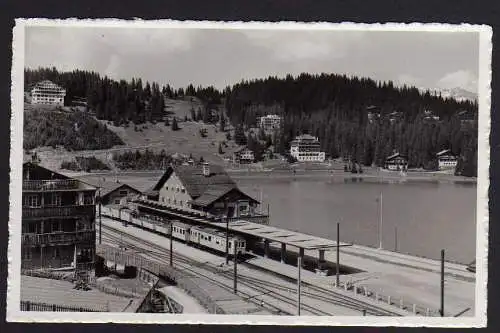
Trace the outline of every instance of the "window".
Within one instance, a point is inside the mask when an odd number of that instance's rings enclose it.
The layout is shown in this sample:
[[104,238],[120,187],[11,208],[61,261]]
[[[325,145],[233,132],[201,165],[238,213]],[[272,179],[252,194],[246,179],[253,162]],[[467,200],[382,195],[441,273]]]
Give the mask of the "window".
[[60,249],[57,247],[55,247],[53,251],[53,258],[59,258],[60,254]]
[[32,249],[28,247],[27,248],[23,248],[22,252],[23,258],[23,259],[27,259],[28,260],[32,259]]
[[187,192],[186,191],[185,188],[182,188],[181,191],[183,193]]
[[167,186],[165,186],[165,190],[168,190],[170,188]]
[[60,230],[60,226],[59,221],[53,221],[51,224],[51,228],[52,232],[59,232]]
[[28,207],[40,207],[40,201],[37,195],[28,195],[24,197],[24,205]]
[[120,204],[120,199],[115,199],[114,202],[114,204]]
[[36,223],[28,223],[28,225],[27,223],[28,233],[36,233]]
[[49,206],[61,206],[61,195],[58,193],[50,193],[45,199],[44,205]]
[[84,198],[84,205],[90,205],[94,204],[94,196],[90,193],[84,193],[83,200]]
[[128,195],[128,191],[126,190],[120,190],[119,193],[120,196],[127,196]]

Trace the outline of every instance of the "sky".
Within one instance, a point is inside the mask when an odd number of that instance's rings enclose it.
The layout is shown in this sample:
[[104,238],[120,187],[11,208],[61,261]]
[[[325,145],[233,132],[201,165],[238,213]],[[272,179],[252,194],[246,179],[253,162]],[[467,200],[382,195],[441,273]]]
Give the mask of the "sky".
[[144,81],[155,81],[162,85],[169,84],[175,88],[185,87],[189,84],[207,86],[212,85],[220,89],[245,79],[264,78],[270,76],[284,77],[288,74],[297,75],[301,73],[333,73],[368,77],[378,81],[392,81],[398,85],[404,84],[427,89],[447,89],[460,88],[476,93],[479,67],[479,32],[440,32],[336,30],[289,30],[152,28],[80,27],[31,26],[26,28],[25,43],[25,68],[54,67],[60,70],[91,70],[115,79],[140,78]]

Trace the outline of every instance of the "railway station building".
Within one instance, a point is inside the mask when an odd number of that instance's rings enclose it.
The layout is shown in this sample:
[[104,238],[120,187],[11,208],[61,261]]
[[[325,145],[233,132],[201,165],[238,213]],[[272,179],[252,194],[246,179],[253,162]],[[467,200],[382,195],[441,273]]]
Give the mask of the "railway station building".
[[78,272],[87,272],[92,270],[94,260],[95,248],[95,198],[96,188],[90,185],[42,167],[35,162],[25,162],[23,166],[22,193],[22,238],[21,242],[22,264],[22,269],[36,269],[73,268]]
[[234,181],[221,166],[205,163],[201,165],[189,165],[169,166],[163,175],[154,187],[146,193],[146,197],[151,200],[157,201],[162,204],[173,206],[180,209],[195,210],[210,214],[216,216],[226,216],[229,218],[248,217],[247,218],[257,215],[256,209],[259,203],[257,200],[240,190]]

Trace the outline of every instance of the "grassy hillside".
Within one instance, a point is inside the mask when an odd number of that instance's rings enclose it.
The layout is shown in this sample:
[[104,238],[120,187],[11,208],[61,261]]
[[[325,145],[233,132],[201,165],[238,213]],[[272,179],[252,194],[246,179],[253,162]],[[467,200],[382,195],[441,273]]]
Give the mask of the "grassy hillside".
[[[138,150],[143,152],[146,148],[150,151],[158,153],[163,149],[168,155],[177,153],[189,156],[191,154],[197,158],[202,157],[207,161],[213,163],[221,163],[223,157],[232,155],[239,147],[231,140],[226,140],[226,133],[220,131],[216,125],[208,125],[201,122],[185,121],[185,115],[190,119],[191,109],[201,107],[201,103],[195,98],[188,97],[182,100],[166,100],[166,114],[171,124],[174,116],[178,121],[179,130],[173,131],[170,125],[166,126],[164,122],[148,123],[135,125],[131,122],[126,126],[114,126],[111,121],[97,120],[91,116],[84,115],[80,113],[73,115],[56,110],[30,111],[25,111],[25,145],[28,137],[31,149],[36,143],[38,148],[34,149],[41,159],[41,164],[55,170],[59,170],[63,161],[73,161],[80,156],[90,157],[94,156],[108,165],[113,169],[116,167],[112,159],[113,154]],[[87,142],[88,148],[84,150],[75,150],[65,145],[63,141],[55,141],[54,135],[47,133],[56,131],[70,134],[74,126],[72,121],[76,115],[83,118],[92,125],[89,134],[82,130],[73,134],[79,142]],[[103,146],[99,149],[91,149],[96,146],[96,142],[102,142],[102,136],[116,138],[116,144]],[[54,139],[51,140],[33,140],[29,137],[38,135]],[[93,127],[106,130],[106,134],[97,134],[91,131]],[[219,146],[221,142],[223,149],[223,155],[219,154]],[[203,138],[200,133],[202,129],[207,132]],[[89,129],[87,125],[81,128]],[[55,146],[50,145],[54,142]]]
[[114,133],[86,113],[78,111],[70,111],[64,108],[48,107],[34,107],[27,104],[24,114],[24,135],[23,148],[29,150],[38,147],[49,146],[54,148],[58,146],[62,146],[67,150],[93,150],[110,148],[114,146],[123,144],[123,141]]

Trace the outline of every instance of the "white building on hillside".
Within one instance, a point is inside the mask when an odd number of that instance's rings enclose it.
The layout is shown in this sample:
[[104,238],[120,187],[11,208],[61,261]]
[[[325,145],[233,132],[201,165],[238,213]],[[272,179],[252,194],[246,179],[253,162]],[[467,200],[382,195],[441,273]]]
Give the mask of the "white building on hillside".
[[300,162],[325,162],[325,152],[320,152],[320,143],[317,137],[305,134],[297,137],[291,142],[290,154]]
[[280,128],[282,119],[279,115],[273,114],[271,115],[267,115],[260,118],[260,128],[261,128],[266,132],[272,132]]
[[451,150],[447,149],[436,154],[438,160],[438,164],[439,170],[452,169],[456,167],[458,161],[456,156],[451,153]]
[[45,80],[37,83],[32,87],[30,91],[31,97],[31,104],[40,104],[55,105],[64,106],[64,99],[66,94],[66,90],[50,81]]

